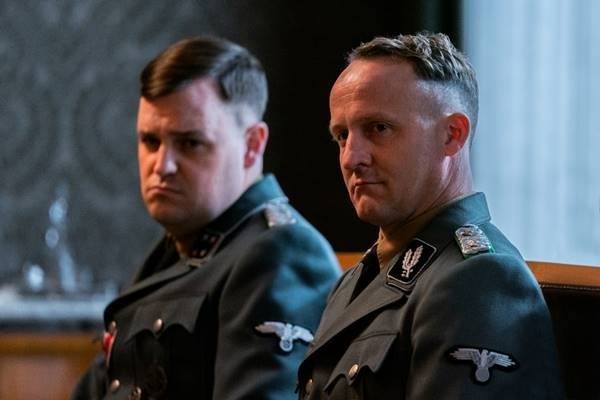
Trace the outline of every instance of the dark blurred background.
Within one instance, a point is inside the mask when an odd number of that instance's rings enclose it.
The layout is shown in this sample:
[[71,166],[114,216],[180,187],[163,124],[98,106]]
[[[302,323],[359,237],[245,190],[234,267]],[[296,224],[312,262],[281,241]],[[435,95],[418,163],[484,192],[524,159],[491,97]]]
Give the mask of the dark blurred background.
[[358,221],[346,194],[337,162],[337,148],[328,135],[328,93],[351,48],[378,35],[391,35],[422,30],[443,31],[459,44],[459,1],[442,0],[400,1],[328,1],[279,2],[263,0],[190,0],[149,2],[142,0],[64,0],[50,1],[26,0],[0,3],[0,225],[0,299],[25,294],[52,296],[90,294],[111,297],[135,270],[162,231],[147,215],[138,193],[135,129],[138,94],[138,75],[143,66],[162,49],[184,37],[202,34],[219,35],[246,46],[262,60],[269,78],[270,100],[266,119],[272,129],[264,170],[275,173],[294,205],[329,239],[336,251],[361,251],[375,240],[376,230]]

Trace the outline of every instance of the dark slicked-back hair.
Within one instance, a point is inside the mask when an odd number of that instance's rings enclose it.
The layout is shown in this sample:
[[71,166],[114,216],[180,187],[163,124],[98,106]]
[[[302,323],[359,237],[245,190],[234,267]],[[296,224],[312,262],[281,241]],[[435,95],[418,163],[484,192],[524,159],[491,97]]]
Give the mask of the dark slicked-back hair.
[[420,79],[439,83],[449,89],[457,91],[472,125],[472,132],[474,132],[477,123],[478,111],[478,86],[475,71],[465,56],[457,50],[446,34],[438,33],[421,32],[413,35],[400,35],[393,38],[377,37],[367,43],[362,44],[353,50],[348,57],[348,64],[357,59],[394,58],[405,60],[411,63],[416,74]]
[[149,101],[172,93],[200,78],[212,78],[216,81],[223,101],[237,105],[245,105],[255,112],[258,118],[262,119],[266,108],[268,93],[266,75],[260,62],[247,49],[224,39],[212,37],[197,37],[182,40],[170,46],[150,62],[143,70],[140,77],[141,83],[141,95]]

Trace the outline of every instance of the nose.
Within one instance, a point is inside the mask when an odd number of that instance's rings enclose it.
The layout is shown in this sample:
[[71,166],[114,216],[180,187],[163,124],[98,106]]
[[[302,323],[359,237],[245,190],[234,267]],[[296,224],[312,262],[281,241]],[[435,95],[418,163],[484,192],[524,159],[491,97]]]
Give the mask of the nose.
[[367,167],[371,164],[372,158],[369,151],[367,141],[359,134],[349,132],[345,142],[344,146],[340,148],[340,164],[343,169],[350,171],[355,171],[361,168]]
[[166,178],[167,176],[172,175],[177,171],[177,163],[175,151],[166,144],[162,143],[156,153],[156,158],[154,166],[154,172],[162,179]]

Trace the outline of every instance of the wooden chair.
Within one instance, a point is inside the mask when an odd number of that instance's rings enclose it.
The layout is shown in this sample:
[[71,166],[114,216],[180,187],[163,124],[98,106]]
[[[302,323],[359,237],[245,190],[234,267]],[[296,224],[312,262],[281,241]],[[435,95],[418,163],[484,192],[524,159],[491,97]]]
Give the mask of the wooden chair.
[[[600,267],[594,267],[531,261],[528,264],[540,285],[552,317],[560,362],[563,373],[568,400],[579,400],[600,399]],[[344,269],[350,268],[360,260],[362,253],[338,253],[338,259]]]
[[540,262],[528,262],[541,287],[552,316],[560,361],[564,376],[568,399],[600,399],[600,347],[599,343],[600,339],[600,268]]

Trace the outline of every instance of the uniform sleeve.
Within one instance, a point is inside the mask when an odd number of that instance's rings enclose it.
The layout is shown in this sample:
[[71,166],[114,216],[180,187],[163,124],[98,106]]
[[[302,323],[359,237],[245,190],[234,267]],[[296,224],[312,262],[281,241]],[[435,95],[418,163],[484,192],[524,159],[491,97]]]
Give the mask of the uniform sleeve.
[[[560,375],[558,371],[552,327],[548,311],[540,291],[533,277],[523,262],[512,256],[491,254],[477,256],[457,264],[446,266],[435,283],[427,288],[415,309],[412,331],[412,353],[406,398],[412,400],[422,400],[435,398],[456,399],[564,399]],[[505,365],[491,364],[483,359],[492,352],[502,355],[498,362]],[[472,348],[479,353],[471,360],[467,354],[474,354]]]
[[339,267],[329,246],[319,234],[307,227],[296,225],[274,227],[264,232],[252,243],[248,243],[248,252],[240,257],[224,287],[219,306],[219,321],[213,398],[221,400],[246,399],[296,399],[296,371],[307,350],[307,342],[294,339],[291,351],[285,350],[276,333],[261,333],[255,328],[268,321],[302,327],[314,335],[328,294],[339,275]]
[[105,360],[104,355],[100,354],[94,360],[88,369],[80,379],[69,399],[74,400],[95,400],[104,398],[104,394],[106,386],[106,377]]

